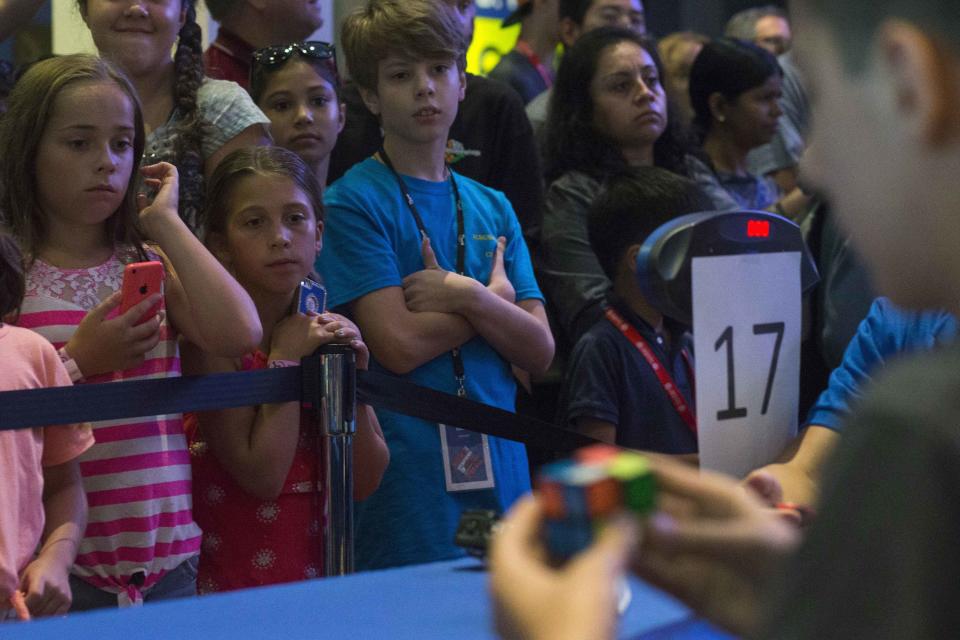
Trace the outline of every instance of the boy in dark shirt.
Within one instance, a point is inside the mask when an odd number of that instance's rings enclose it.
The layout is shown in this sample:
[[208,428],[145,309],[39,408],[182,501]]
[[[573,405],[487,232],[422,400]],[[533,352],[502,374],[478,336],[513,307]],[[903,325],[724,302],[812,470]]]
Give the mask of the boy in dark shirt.
[[[711,209],[710,201],[691,181],[663,169],[642,166],[629,175],[613,178],[591,211],[588,228],[591,245],[614,289],[607,303],[605,315],[576,343],[564,387],[564,423],[586,434],[621,446],[673,454],[689,454],[698,452],[693,416],[693,384],[692,339],[686,328],[665,317],[645,300],[636,279],[636,260],[641,244],[658,226],[680,215]],[[652,365],[659,363],[674,381],[682,398],[671,399]],[[638,337],[651,349],[645,355],[634,343]]]

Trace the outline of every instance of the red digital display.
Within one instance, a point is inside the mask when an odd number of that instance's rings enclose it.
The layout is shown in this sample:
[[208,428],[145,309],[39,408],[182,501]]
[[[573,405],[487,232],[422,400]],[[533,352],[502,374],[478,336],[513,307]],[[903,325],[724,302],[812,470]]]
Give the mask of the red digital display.
[[749,220],[747,223],[747,238],[768,238],[770,235],[770,225],[769,221],[759,220]]

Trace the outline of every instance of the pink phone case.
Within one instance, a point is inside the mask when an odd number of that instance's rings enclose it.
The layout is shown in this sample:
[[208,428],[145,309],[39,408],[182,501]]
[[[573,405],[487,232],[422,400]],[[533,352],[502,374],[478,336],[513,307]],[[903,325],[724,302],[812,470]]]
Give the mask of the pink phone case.
[[[122,287],[122,298],[120,311],[121,315],[154,293],[163,294],[164,266],[159,260],[129,264],[125,266]],[[143,317],[139,322],[145,321],[156,314],[161,306],[158,301]]]

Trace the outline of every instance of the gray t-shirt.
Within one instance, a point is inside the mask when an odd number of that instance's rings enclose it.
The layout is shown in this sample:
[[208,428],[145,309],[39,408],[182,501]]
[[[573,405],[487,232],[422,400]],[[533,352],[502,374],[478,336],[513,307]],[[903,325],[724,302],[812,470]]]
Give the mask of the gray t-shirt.
[[[202,152],[204,162],[227,142],[251,126],[257,124],[269,125],[270,121],[254,103],[247,92],[234,82],[205,78],[198,92],[197,99],[202,120],[206,126],[202,143]],[[147,136],[143,161],[144,165],[161,161],[174,162],[177,134],[176,127],[181,118],[176,109],[167,121]],[[187,189],[192,193],[201,195],[194,201],[201,202],[204,188],[204,177],[201,172],[198,176],[180,176],[188,182],[181,185],[181,194]],[[196,206],[190,203],[181,203],[180,216],[196,233],[198,225],[198,213]]]
[[956,541],[960,526],[960,345],[910,358],[886,370],[852,416],[826,473],[820,512],[796,558],[781,577],[789,584],[781,592],[763,637],[783,639],[869,638],[879,640],[956,637],[960,628],[960,546]]

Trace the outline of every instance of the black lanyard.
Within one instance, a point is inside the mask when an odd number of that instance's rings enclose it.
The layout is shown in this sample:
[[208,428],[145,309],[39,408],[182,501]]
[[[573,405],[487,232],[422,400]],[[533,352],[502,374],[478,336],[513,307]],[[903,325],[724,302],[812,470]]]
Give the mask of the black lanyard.
[[[463,206],[457,183],[451,170],[447,167],[449,178],[454,195],[457,220],[457,247],[456,272],[460,275],[465,276],[465,229]],[[402,177],[395,169],[383,146],[381,146],[378,152],[384,164],[393,174],[397,181],[399,188],[421,234],[422,238],[429,238],[427,231],[410,193]],[[458,386],[457,393],[459,397],[466,397],[465,380],[465,370],[460,348],[453,348],[451,353],[455,378]]]

